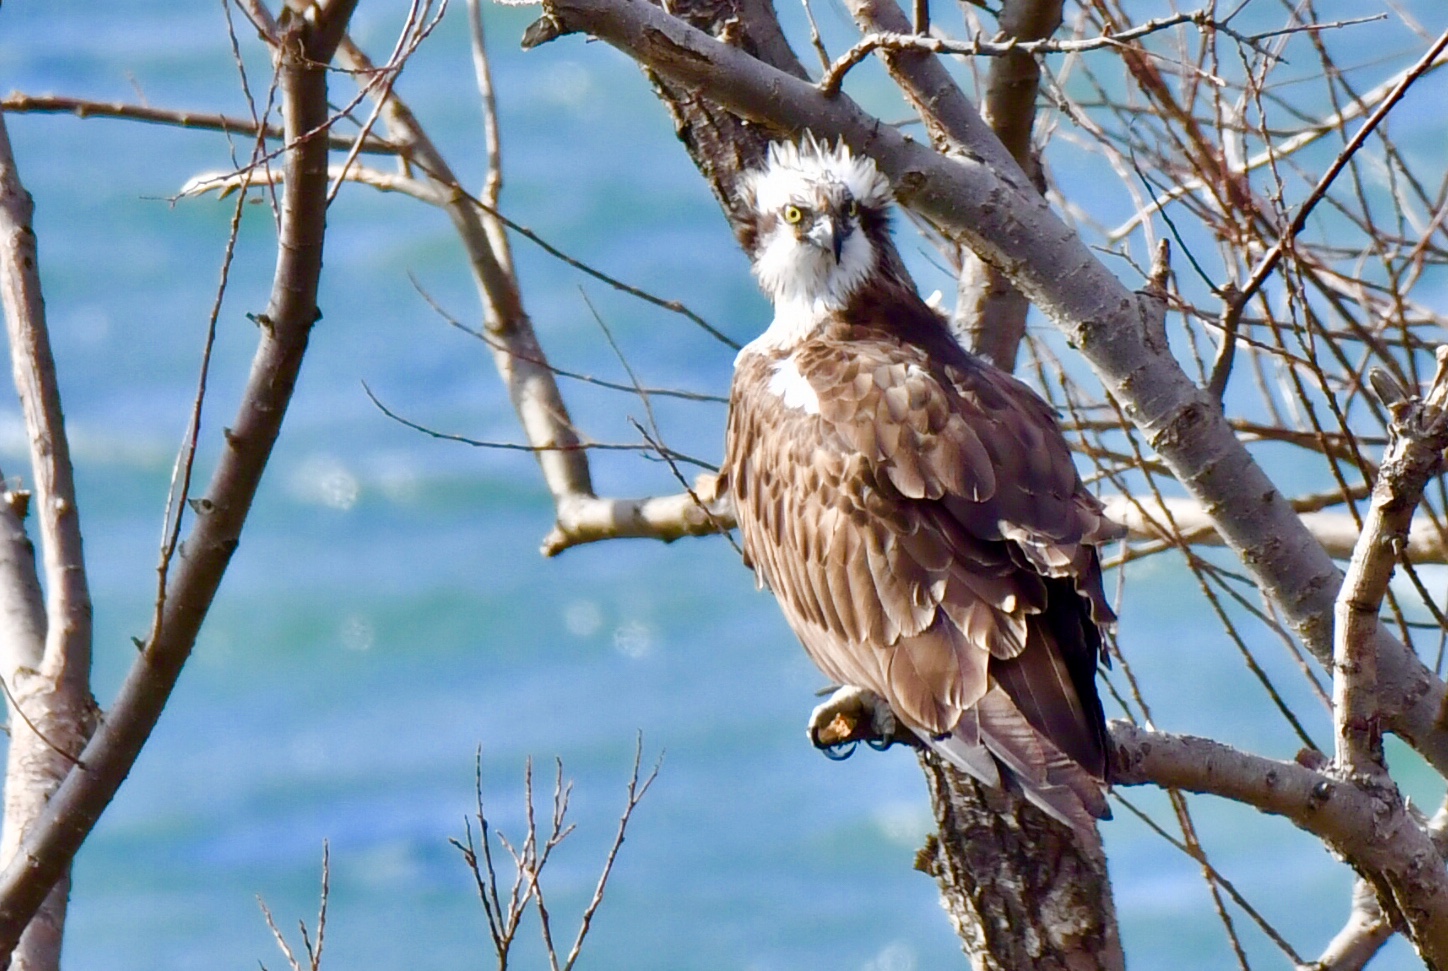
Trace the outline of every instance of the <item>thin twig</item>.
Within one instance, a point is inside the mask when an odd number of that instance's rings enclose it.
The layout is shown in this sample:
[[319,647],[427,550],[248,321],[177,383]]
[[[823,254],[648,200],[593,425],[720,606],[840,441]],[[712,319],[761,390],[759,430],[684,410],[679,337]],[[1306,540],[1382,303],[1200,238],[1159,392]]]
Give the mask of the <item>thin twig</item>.
[[1433,67],[1437,59],[1448,47],[1448,31],[1444,31],[1428,50],[1402,77],[1344,147],[1280,233],[1278,239],[1257,264],[1247,282],[1241,289],[1240,299],[1244,302],[1252,297],[1276,268],[1285,251],[1305,225],[1309,216],[1347,165],[1379,125],[1418,79]]
[[258,894],[256,899],[275,942],[284,955],[292,971],[302,971],[301,966],[285,937],[275,922],[273,916],[263,898]]
[[[275,124],[262,124],[255,120],[222,114],[192,111],[184,109],[163,109],[121,102],[105,102],[82,98],[52,95],[34,95],[16,92],[0,98],[0,112],[12,114],[36,113],[51,114],[72,114],[79,118],[110,118],[199,130],[211,130],[231,134],[263,137],[268,140],[280,140],[284,138],[283,126]],[[399,147],[373,134],[360,138],[361,152],[369,154],[397,155]],[[360,142],[358,137],[327,132],[325,136],[330,148],[347,149]]]
[[471,49],[476,83],[481,101],[488,168],[481,199],[494,208],[498,207],[503,183],[501,141],[498,120],[496,99],[479,0],[467,0],[469,19]]
[[[485,331],[466,325],[442,307],[413,274],[409,273],[409,279],[414,288],[433,311],[452,327],[487,344],[490,348],[525,360],[529,363],[545,367],[557,376],[608,389],[637,394],[641,388],[635,384],[624,384],[561,368],[545,359],[526,357],[516,350],[495,339]],[[646,387],[641,390],[649,396],[674,398],[682,400],[707,403],[728,404],[728,396],[660,387]]]
[[627,789],[627,802],[593,894],[581,917],[579,929],[573,945],[563,966],[563,971],[571,971],[580,954],[594,916],[602,902],[609,877],[625,839],[626,831],[635,810],[657,777],[662,766],[663,754],[660,754],[648,776],[640,783],[639,777],[643,740],[641,731],[637,737],[633,766]]
[[204,338],[196,390],[187,427],[173,469],[168,492],[157,571],[157,587],[150,639],[155,640],[159,635],[164,614],[170,566],[178,545],[184,513],[190,498],[193,470],[219,317],[228,284],[246,198],[244,191],[238,198],[233,211],[220,269],[220,276],[208,316],[206,334]]
[[[480,440],[461,435],[441,432],[405,418],[389,408],[378,398],[364,382],[363,389],[371,401],[385,416],[405,426],[439,440],[452,441],[475,447],[535,453],[560,452],[611,451],[658,452],[661,448],[655,443],[610,443],[582,440],[578,442],[553,445]],[[718,472],[717,466],[700,459],[666,448],[668,459],[684,462],[711,472]]]

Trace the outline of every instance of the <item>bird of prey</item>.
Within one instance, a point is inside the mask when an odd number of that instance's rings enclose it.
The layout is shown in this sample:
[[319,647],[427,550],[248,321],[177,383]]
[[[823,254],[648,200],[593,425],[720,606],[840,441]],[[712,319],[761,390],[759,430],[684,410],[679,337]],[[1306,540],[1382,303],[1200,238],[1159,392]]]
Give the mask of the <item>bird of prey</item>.
[[[949,762],[990,786],[1013,785],[1053,817],[1089,833],[1106,816],[1107,736],[1094,680],[1105,626],[1115,621],[1103,591],[1096,545],[1120,534],[1082,484],[1051,408],[1023,383],[965,351],[900,270],[888,241],[891,188],[872,160],[806,136],[802,142],[773,144],[763,168],[745,173],[739,192],[747,212],[739,232],[760,285],[775,305],[774,321],[735,360],[721,485],[733,495],[746,561],[775,596],[810,657],[827,676],[859,697],[883,699],[900,723]],[[811,722],[811,739],[821,746],[819,715]]]

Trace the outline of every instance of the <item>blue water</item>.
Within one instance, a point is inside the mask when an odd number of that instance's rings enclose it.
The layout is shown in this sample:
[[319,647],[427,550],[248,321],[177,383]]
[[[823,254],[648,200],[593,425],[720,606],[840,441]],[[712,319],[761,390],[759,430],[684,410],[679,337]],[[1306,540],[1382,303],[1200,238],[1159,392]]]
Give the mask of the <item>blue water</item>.
[[[555,934],[570,941],[620,810],[636,733],[663,769],[636,818],[585,954],[589,968],[907,971],[964,964],[930,881],[910,866],[931,819],[917,767],[899,751],[831,764],[803,744],[803,721],[822,681],[723,540],[609,543],[543,561],[535,551],[552,518],[531,457],[428,439],[386,418],[365,397],[364,381],[394,410],[439,430],[510,442],[520,436],[483,347],[437,318],[408,283],[408,272],[459,319],[477,322],[476,296],[446,219],[411,200],[349,186],[330,212],[323,311],[282,440],[197,652],[136,770],[77,861],[67,964],[99,970],[283,966],[255,902],[262,896],[285,930],[314,919],[323,841],[332,848],[326,968],[471,968],[492,962],[470,875],[450,845],[472,808],[474,750],[482,746],[490,817],[506,835],[520,834],[522,764],[531,753],[543,784],[563,758],[578,828],[549,867]],[[7,120],[23,174],[35,198],[48,305],[75,454],[97,620],[97,696],[109,699],[148,623],[166,484],[189,404],[232,205],[166,201],[192,174],[229,166],[222,136],[101,120],[24,116]],[[616,51],[573,38],[524,56],[515,41],[533,11],[489,8],[507,158],[507,212],[584,260],[691,306],[735,338],[748,339],[769,315],[722,220],[639,73]],[[2,87],[242,113],[220,5],[9,1],[0,13]],[[1164,560],[1131,568],[1120,636],[1164,728],[1209,733],[1284,758],[1298,746],[1219,633],[1189,574]],[[579,291],[587,294],[647,383],[722,393],[733,354],[684,321],[610,291],[518,241],[515,252],[529,309],[557,365],[626,381]],[[1197,818],[1216,865],[1311,957],[1345,916],[1349,875],[1310,838],[1237,807],[1200,799]],[[1195,867],[1123,810],[1105,829],[1127,948],[1136,968],[1219,969],[1232,959]],[[270,211],[249,208],[219,332],[198,470],[208,473],[243,381],[255,338],[244,313],[263,310],[273,261]],[[430,38],[399,86],[460,172],[481,178],[481,138],[460,8]],[[572,382],[564,390],[584,430],[599,441],[635,441],[636,400]],[[655,400],[668,442],[709,461],[720,455],[722,406]],[[676,489],[670,472],[633,454],[595,457],[599,491],[629,496]],[[1323,745],[1329,729],[1275,642],[1243,627]],[[403,5],[363,4],[357,35],[378,54],[390,45]],[[0,407],[0,467],[11,480],[27,478],[18,410]],[[1416,800],[1432,805],[1442,788],[1394,748]],[[1245,917],[1233,914],[1261,968],[1285,965]],[[907,245],[924,288],[949,284]],[[1446,15],[1427,0],[1411,6],[1433,34]],[[1413,967],[1412,955],[1398,942],[1374,967]],[[540,966],[531,926],[516,967]],[[1127,797],[1165,818],[1157,794],[1132,790]],[[265,61],[250,57],[253,86],[265,87]],[[837,34],[843,15],[828,6],[820,15]],[[1390,50],[1412,53],[1401,31]]]

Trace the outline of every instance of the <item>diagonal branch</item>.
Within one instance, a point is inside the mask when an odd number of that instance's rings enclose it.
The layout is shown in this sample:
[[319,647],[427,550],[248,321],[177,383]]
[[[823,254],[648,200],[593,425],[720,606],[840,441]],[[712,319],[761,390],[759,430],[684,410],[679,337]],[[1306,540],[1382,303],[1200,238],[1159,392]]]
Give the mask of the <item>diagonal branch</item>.
[[[253,120],[224,114],[162,108],[118,102],[103,102],[80,98],[51,95],[33,95],[17,92],[0,98],[0,113],[72,114],[79,118],[110,118],[177,127],[251,136],[264,135],[267,139],[278,140],[284,137],[283,127],[273,124],[259,124]],[[359,140],[349,135],[329,132],[325,135],[331,148],[346,150],[360,143],[362,153],[396,155],[397,147],[373,135],[367,135]]]
[[[530,443],[541,448],[536,454],[547,486],[557,502],[573,495],[594,495],[587,458],[574,447],[580,442],[551,372],[542,361],[546,360],[522,301],[499,227],[490,227],[489,217],[474,204],[447,162],[405,104],[394,91],[381,92],[381,115],[391,138],[437,189],[443,207],[464,245],[485,310],[485,326],[495,363]],[[338,57],[348,69],[368,71],[373,64],[350,39],[343,40]]]
[[[491,203],[476,199],[462,188],[449,164],[396,93],[385,92],[380,108],[391,139],[423,177],[409,183],[429,187],[433,201],[449,215],[466,251],[485,310],[484,337],[554,501],[557,521],[542,543],[541,552],[550,557],[576,545],[616,537],[656,538],[664,541],[719,532],[732,524],[732,513],[713,497],[712,477],[701,477],[700,499],[688,493],[663,498],[621,499],[598,497],[594,491],[586,453],[524,305],[513,271],[505,229],[522,232],[558,256],[562,256],[528,231],[504,219]],[[348,39],[339,50],[344,65],[366,71],[371,61]],[[702,320],[675,303],[662,305],[685,314],[713,332]],[[489,145],[497,145],[495,125],[489,125]],[[585,267],[590,272],[616,287],[622,285]]]
[[33,204],[19,180],[6,129],[0,116],[0,232],[4,238],[4,260],[0,273],[15,382],[27,428],[47,590],[47,639],[43,663],[46,674],[72,692],[88,695],[91,645],[91,602],[87,583],[72,467],[39,280],[37,252],[32,224]]

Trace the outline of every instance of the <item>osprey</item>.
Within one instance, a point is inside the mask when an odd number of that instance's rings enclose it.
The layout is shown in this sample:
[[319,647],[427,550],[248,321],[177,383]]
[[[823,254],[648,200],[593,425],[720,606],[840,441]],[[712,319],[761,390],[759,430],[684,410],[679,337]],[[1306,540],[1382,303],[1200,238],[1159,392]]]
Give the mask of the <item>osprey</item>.
[[745,174],[740,191],[747,212],[740,234],[760,285],[776,307],[773,322],[735,359],[722,483],[733,494],[746,562],[775,594],[792,628],[819,669],[844,688],[811,720],[811,741],[827,748],[819,733],[831,710],[881,699],[910,732],[958,768],[993,787],[1008,779],[1045,812],[1088,833],[1109,812],[1105,799],[1108,742],[1094,678],[1103,651],[1100,628],[1115,621],[1105,597],[1096,545],[1120,534],[1083,486],[1051,408],[1024,384],[965,351],[888,255],[890,186],[871,160],[806,136],[803,143],[771,145],[765,167]]

